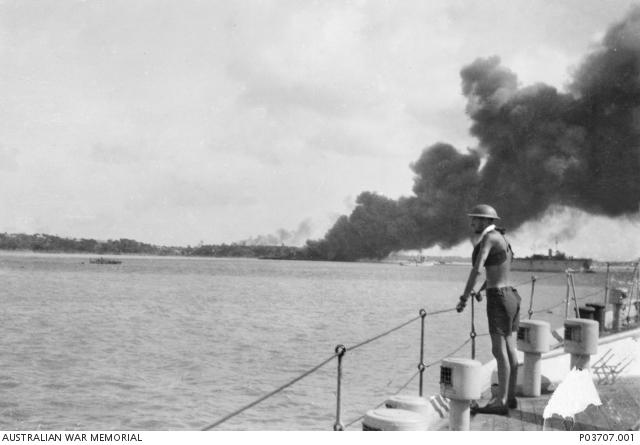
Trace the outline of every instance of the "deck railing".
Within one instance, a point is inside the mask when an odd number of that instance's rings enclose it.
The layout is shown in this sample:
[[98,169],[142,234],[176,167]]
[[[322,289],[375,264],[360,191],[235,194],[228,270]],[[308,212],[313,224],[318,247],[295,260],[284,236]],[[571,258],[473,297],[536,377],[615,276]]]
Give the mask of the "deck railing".
[[[201,430],[209,430],[217,427],[232,418],[246,411],[321,369],[337,358],[337,365],[336,416],[333,427],[334,431],[341,431],[362,419],[363,415],[346,423],[342,423],[342,373],[344,361],[347,353],[387,336],[420,320],[420,342],[418,371],[412,375],[410,379],[397,390],[396,395],[406,388],[419,375],[419,396],[423,396],[423,380],[425,370],[439,363],[445,358],[454,355],[471,342],[471,359],[476,357],[476,338],[488,335],[487,333],[477,334],[475,330],[475,309],[474,302],[475,298],[471,298],[471,327],[468,339],[441,357],[429,363],[424,363],[425,326],[427,317],[431,317],[455,311],[455,307],[429,312],[421,308],[418,315],[396,326],[349,347],[342,344],[336,346],[333,354],[297,377],[254,401],[238,409],[214,422]],[[535,285],[538,281],[557,277],[557,274],[551,273],[541,276],[531,276],[530,280],[515,284],[515,288],[531,283],[531,290],[528,313],[529,320],[533,314],[550,312],[563,305],[565,306],[565,319],[568,315],[568,308],[572,299],[576,315],[578,317],[578,301],[592,297],[602,292],[601,289],[577,298],[573,272],[567,270],[567,287],[566,298],[559,303],[545,308],[534,310],[534,303]],[[637,282],[640,277],[637,262],[633,273],[637,306],[639,301]],[[608,292],[610,284],[610,278],[609,267],[607,267],[607,277],[604,292]],[[375,407],[375,409],[383,405],[384,401]],[[630,297],[630,301],[633,301],[633,293]]]

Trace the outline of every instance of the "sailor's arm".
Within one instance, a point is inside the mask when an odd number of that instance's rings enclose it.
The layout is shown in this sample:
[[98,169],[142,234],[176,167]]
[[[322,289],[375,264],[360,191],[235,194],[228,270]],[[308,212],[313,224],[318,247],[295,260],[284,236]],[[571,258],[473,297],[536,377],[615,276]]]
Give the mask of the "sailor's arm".
[[476,259],[476,262],[473,264],[466,283],[464,291],[461,297],[457,307],[458,312],[462,311],[469,297],[475,286],[477,278],[480,274],[480,270],[484,265],[489,254],[491,247],[490,242],[484,242]]
[[477,278],[480,274],[479,268],[475,265],[473,265],[468,277],[464,291],[462,297],[466,300],[475,286]]

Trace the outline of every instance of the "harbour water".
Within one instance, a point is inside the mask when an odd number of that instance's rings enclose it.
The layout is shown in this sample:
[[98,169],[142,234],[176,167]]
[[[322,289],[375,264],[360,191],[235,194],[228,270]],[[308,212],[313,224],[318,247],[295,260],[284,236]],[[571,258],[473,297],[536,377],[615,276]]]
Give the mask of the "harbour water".
[[[284,384],[333,355],[336,344],[354,345],[416,317],[421,307],[431,312],[454,307],[469,270],[463,265],[404,266],[380,263],[341,263],[235,259],[141,257],[118,257],[122,264],[91,264],[88,256],[0,252],[2,365],[0,369],[0,430],[199,430]],[[420,321],[415,321],[402,329],[348,353],[343,358],[342,418],[345,423],[357,418],[405,385],[416,372],[419,359]],[[330,430],[335,420],[336,365],[334,360],[313,374],[218,427],[223,430]],[[470,310],[460,314],[452,312],[426,317],[426,364],[446,356],[469,338]],[[538,274],[533,310],[557,327],[564,316],[564,305],[544,310],[561,302],[566,296],[566,276],[558,274]],[[582,303],[603,301],[604,273],[576,274],[576,293]],[[490,358],[484,302],[475,307],[479,360]],[[529,310],[531,273],[518,272],[512,277],[523,299],[522,311]],[[438,365],[432,366],[425,375],[425,395],[438,392]],[[418,394],[418,378],[413,379],[402,393]],[[470,357],[470,344],[455,355]]]

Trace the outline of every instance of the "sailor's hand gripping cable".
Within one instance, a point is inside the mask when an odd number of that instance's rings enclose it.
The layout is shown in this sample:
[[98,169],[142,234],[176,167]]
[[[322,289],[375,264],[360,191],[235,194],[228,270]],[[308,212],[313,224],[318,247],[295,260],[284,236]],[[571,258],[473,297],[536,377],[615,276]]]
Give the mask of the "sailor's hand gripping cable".
[[[468,297],[464,295],[461,295],[458,304],[456,305],[456,309],[458,313],[462,312],[466,306],[467,301]],[[469,296],[476,299],[476,301],[481,302],[482,300],[482,295],[480,291],[476,292],[475,291],[471,291]]]

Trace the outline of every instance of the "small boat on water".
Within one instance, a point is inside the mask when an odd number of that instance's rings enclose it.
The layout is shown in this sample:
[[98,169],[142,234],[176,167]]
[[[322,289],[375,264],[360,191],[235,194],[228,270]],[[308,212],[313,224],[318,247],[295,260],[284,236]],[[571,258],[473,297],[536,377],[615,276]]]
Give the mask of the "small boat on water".
[[99,258],[92,258],[89,260],[90,264],[106,264],[111,265],[120,264],[123,262],[119,260],[101,257]]

